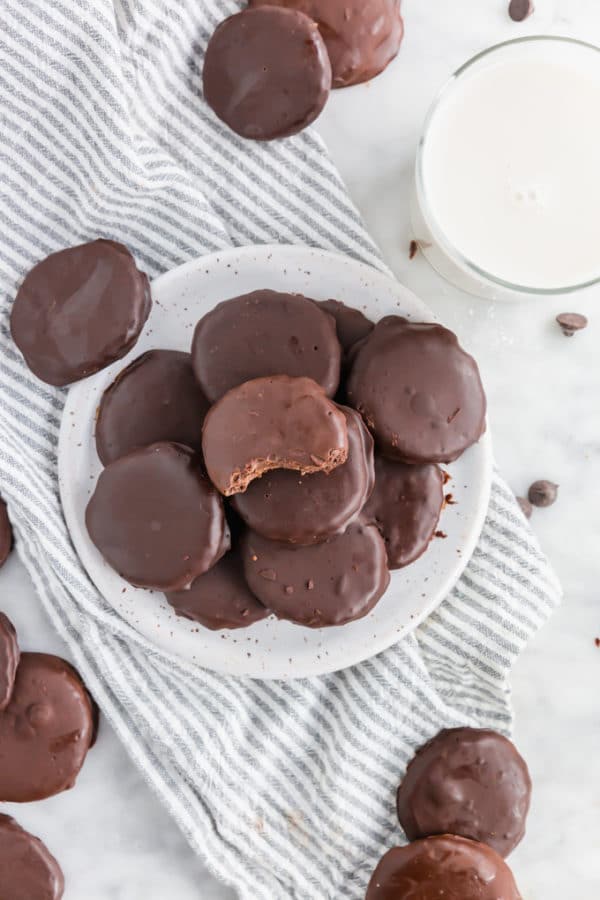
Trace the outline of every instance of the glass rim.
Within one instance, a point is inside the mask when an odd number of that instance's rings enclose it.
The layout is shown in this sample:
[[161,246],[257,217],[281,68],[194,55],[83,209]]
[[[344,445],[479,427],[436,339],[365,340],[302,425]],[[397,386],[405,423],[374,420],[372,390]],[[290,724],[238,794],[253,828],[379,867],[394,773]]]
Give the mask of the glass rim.
[[576,292],[600,283],[600,270],[597,276],[582,282],[563,286],[544,288],[521,284],[503,279],[479,266],[459,250],[447,236],[433,215],[425,185],[423,156],[432,121],[446,96],[460,77],[482,60],[506,48],[519,44],[551,42],[577,46],[600,53],[600,46],[574,38],[563,36],[542,34],[520,37],[498,43],[479,52],[455,70],[442,87],[431,104],[426,115],[418,145],[415,169],[415,182],[420,205],[428,227],[436,241],[449,257],[460,264],[477,277],[493,286],[517,293],[535,296],[554,296]]

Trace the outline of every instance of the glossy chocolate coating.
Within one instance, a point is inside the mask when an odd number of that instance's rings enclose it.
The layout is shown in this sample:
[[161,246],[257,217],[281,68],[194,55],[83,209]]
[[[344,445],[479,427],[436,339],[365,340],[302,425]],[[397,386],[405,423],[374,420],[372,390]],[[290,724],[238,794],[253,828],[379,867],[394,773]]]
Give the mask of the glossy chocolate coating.
[[310,379],[280,375],[247,382],[231,390],[208,411],[203,428],[203,454],[207,471],[213,483],[222,494],[230,496],[246,489],[249,483],[271,469],[286,468],[306,473],[319,471],[328,472],[345,462],[348,454],[348,435],[345,415],[325,394],[322,388]]
[[89,694],[75,669],[64,660],[56,656],[39,653],[22,653],[17,671],[14,689],[9,705],[0,715],[0,802],[27,802],[47,798],[72,787],[83,764],[93,736],[93,715]]
[[451,835],[444,835],[417,841],[407,846],[394,848],[387,852],[376,867],[367,890],[366,900],[454,900],[522,900],[512,874],[506,863],[495,851],[483,844]]
[[214,566],[207,572],[196,579],[188,590],[167,593],[167,600],[174,609],[177,615],[200,623],[211,630],[232,629],[247,627],[268,616],[269,612],[254,596],[245,581],[240,554],[234,549],[228,553]]
[[98,412],[95,433],[98,455],[104,466],[137,448],[163,441],[169,441],[186,445],[197,451],[201,449],[202,424],[209,405],[194,377],[190,354],[173,350],[157,350],[145,352],[122,371],[104,393]]
[[340,88],[370,80],[384,70],[397,54],[403,38],[404,28],[400,10],[400,0],[250,0],[250,6],[254,8],[269,5],[273,5],[302,11],[316,21],[323,37],[330,57],[333,74],[333,88]]
[[375,486],[363,512],[364,518],[376,524],[385,540],[389,567],[393,569],[401,568],[413,562],[425,552],[434,534],[444,502],[443,475],[438,466],[429,464],[409,465],[376,455],[375,462]]
[[296,134],[316,119],[324,107],[330,92],[332,77],[330,60],[319,30],[314,22],[303,13],[274,7],[259,9],[247,9],[228,18],[217,27],[206,49],[203,72],[204,98],[219,118],[238,134],[247,139],[266,141]]
[[233,506],[251,529],[267,538],[304,545],[314,544],[342,531],[358,517],[373,488],[374,481],[373,440],[357,411],[341,407],[346,418],[348,430],[348,456],[346,462],[328,474],[316,473],[304,476],[297,472],[281,469],[270,472],[250,484],[245,492],[237,494],[232,498]]
[[4,565],[12,549],[14,541],[12,527],[8,515],[6,503],[0,497],[0,568]]
[[195,330],[192,348],[192,360],[196,377],[206,397],[213,403],[234,387],[256,378],[277,375],[311,378],[323,387],[328,396],[333,397],[339,384],[341,353],[334,320],[310,300],[300,295],[281,293],[269,290],[260,290],[222,302],[200,320]]
[[486,843],[503,856],[508,856],[524,836],[531,795],[531,781],[526,764],[510,740],[493,731],[465,727],[442,731],[418,751],[409,765],[404,779],[399,787],[397,801],[400,822],[410,840],[437,834],[456,834]]
[[353,362],[347,385],[348,402],[360,411],[373,433],[380,452],[389,458],[409,463],[437,462],[452,462],[481,437],[485,429],[486,401],[476,361],[461,348],[455,335],[447,329],[436,324],[410,322],[402,317],[388,316],[379,321],[370,336],[360,345]]
[[16,631],[12,623],[4,613],[0,612],[0,713],[9,705],[13,689],[20,655]]
[[331,299],[318,302],[319,307],[329,313],[335,320],[338,339],[345,354],[360,340],[368,336],[374,327],[374,323],[370,320],[359,310],[348,306],[340,301]]
[[375,605],[385,591],[389,583],[385,546],[377,529],[371,525],[356,522],[343,533],[311,546],[298,546],[269,540],[250,532],[242,539],[242,554],[246,579],[253,593],[280,618],[313,628],[341,625],[366,615]]
[[167,591],[184,589],[213,565],[229,547],[229,535],[221,499],[202,470],[200,456],[182,445],[164,442],[134,451],[110,464],[102,471],[86,511],[86,523],[91,539],[108,563],[123,577],[135,586]]
[[26,276],[16,296],[11,315],[11,329],[14,341],[21,351],[31,371],[43,381],[56,386],[63,386],[87,377],[123,357],[135,344],[152,307],[148,277],[138,270],[133,256],[123,244],[101,239],[53,253],[34,267]]
[[59,864],[39,838],[22,829],[14,819],[4,814],[0,814],[0,899],[5,900],[62,900],[64,889],[64,877]]

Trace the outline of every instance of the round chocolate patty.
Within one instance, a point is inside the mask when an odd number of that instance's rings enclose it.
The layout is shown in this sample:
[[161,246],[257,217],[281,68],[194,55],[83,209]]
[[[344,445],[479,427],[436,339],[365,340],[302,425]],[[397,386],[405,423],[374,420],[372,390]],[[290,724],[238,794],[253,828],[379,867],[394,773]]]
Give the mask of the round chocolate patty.
[[72,787],[82,766],[91,743],[93,732],[93,715],[89,694],[75,669],[64,660],[56,656],[38,653],[22,653],[9,706],[0,715],[0,802],[27,802],[47,798]]
[[291,378],[287,376],[276,376],[247,382],[231,390],[208,411],[203,428],[203,455],[207,471],[213,483],[223,495],[230,496],[245,490],[250,482],[272,469],[282,468],[308,472],[329,472],[346,461],[348,452],[348,434],[345,414],[325,394],[320,386],[308,378]]
[[400,12],[400,0],[250,0],[250,6],[254,8],[270,5],[302,11],[316,21],[324,39],[331,62],[334,88],[340,88],[369,80],[384,70],[398,52],[404,33],[403,21]]
[[35,266],[25,278],[16,296],[11,317],[11,333],[32,372],[43,381],[56,386],[63,386],[87,377],[124,356],[134,345],[150,312],[151,298],[148,277],[138,270],[133,257],[124,245],[108,240],[98,240],[53,253]]
[[0,612],[0,713],[8,706],[13,691],[16,673],[20,655],[16,632],[12,623],[5,614]]
[[333,397],[339,385],[341,350],[336,333],[335,321],[304,296],[260,290],[221,303],[199,321],[193,338],[192,359],[195,375],[204,393],[212,404],[231,389],[251,379],[275,375],[287,375],[291,377],[309,377],[322,386],[328,396]]
[[242,541],[242,554],[246,579],[250,588],[260,601],[279,617],[313,628],[341,625],[366,615],[375,605],[387,588],[389,580],[384,542],[374,526],[358,523],[352,525],[343,533],[311,546],[297,546],[269,540],[249,531]]
[[6,503],[0,497],[0,568],[4,565],[13,547],[13,533],[11,524],[8,515]]
[[316,24],[301,12],[271,7],[263,9],[245,10],[228,18],[218,26],[207,47],[203,71],[204,97],[218,117],[242,137],[262,141],[285,137],[298,133],[318,117],[328,98],[332,81],[331,66],[325,45]]
[[413,562],[425,552],[434,534],[444,502],[443,486],[444,478],[438,466],[430,464],[412,465],[392,461],[378,455],[375,459],[375,487],[363,511],[363,517],[377,525],[385,541],[389,568],[394,569],[401,568]]
[[397,800],[399,820],[409,840],[437,834],[456,834],[486,843],[503,856],[507,856],[523,838],[531,794],[531,781],[526,763],[510,741],[496,732],[465,727],[442,731],[419,751],[409,765],[404,779],[399,788]]
[[14,819],[6,815],[0,814],[0,896],[6,900],[62,900],[64,889],[64,878],[59,864],[40,840],[20,827]]
[[368,336],[374,327],[374,323],[367,318],[360,310],[348,306],[340,301],[331,299],[324,301],[318,301],[319,307],[332,315],[336,323],[337,337],[345,354],[359,341]]
[[373,432],[380,451],[387,457],[409,463],[434,462],[449,462],[455,459],[480,438],[485,429],[486,400],[475,359],[462,350],[454,333],[437,324],[413,323],[401,317],[389,316],[382,319],[356,353],[347,385],[349,403],[359,410]]
[[186,446],[164,442],[137,450],[113,462],[102,471],[86,511],[86,523],[91,539],[109,564],[123,577],[135,586],[167,591],[185,589],[198,576],[208,571],[229,547],[229,532],[227,528],[221,499],[202,470],[200,457]]
[[304,545],[314,544],[342,531],[357,518],[373,488],[374,479],[373,456],[373,441],[357,411],[342,407],[347,422],[348,430],[348,460],[328,474],[318,473],[307,475],[282,469],[273,471],[250,484],[245,492],[237,494],[232,498],[233,506],[252,530],[267,538]]
[[387,852],[376,867],[368,887],[365,900],[462,900],[521,900],[513,875],[504,860],[491,848],[483,844],[452,835],[444,835],[417,841],[407,846],[394,848]]
[[151,350],[141,355],[122,371],[104,393],[98,413],[95,431],[97,452],[102,463],[106,465],[135,449],[163,441],[180,443],[200,452],[202,424],[209,405],[194,377],[189,354],[173,350]]
[[244,628],[267,617],[270,613],[252,594],[244,578],[242,563],[239,552],[233,550],[228,553],[209,571],[195,580],[188,590],[171,592],[166,595],[169,603],[175,610],[177,615],[200,623],[211,630]]

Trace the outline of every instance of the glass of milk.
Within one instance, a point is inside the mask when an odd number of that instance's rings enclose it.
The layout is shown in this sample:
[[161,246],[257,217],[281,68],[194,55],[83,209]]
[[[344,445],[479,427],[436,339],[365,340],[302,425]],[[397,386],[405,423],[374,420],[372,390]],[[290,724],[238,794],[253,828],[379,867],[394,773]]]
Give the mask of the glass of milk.
[[454,74],[430,109],[418,151],[411,209],[414,235],[427,259],[445,278],[470,293],[496,300],[570,292],[600,281],[600,48],[559,36],[517,39],[491,48],[472,59]]

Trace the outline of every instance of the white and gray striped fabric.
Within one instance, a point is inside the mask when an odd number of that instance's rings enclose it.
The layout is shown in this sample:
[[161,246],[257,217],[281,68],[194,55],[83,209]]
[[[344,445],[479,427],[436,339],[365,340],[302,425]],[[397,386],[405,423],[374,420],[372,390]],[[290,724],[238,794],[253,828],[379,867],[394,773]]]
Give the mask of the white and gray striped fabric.
[[0,291],[0,490],[7,499],[21,554],[48,613],[68,645],[79,668],[133,758],[206,864],[246,900],[359,900],[381,852],[402,839],[394,814],[394,791],[413,749],[442,727],[468,722],[511,730],[508,677],[513,661],[559,600],[558,587],[507,487],[496,476],[484,534],[465,574],[448,599],[416,634],[371,661],[328,677],[282,683],[227,678],[187,666],[155,648],[125,623],[89,582],[70,543],[59,503],[56,452],[64,393],[41,384],[29,373],[9,337],[9,311],[16,287],[27,269],[51,251],[102,235],[125,242],[152,277],[198,255],[233,245],[270,242],[303,243],[339,250],[379,267],[382,263],[318,137],[312,132],[266,146],[242,142],[215,119],[200,98],[202,52],[215,25],[240,4],[224,0],[4,0],[0,6]]

